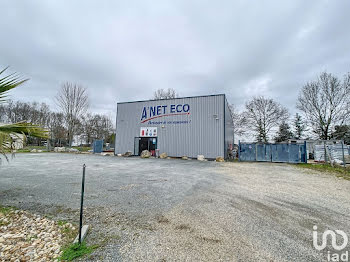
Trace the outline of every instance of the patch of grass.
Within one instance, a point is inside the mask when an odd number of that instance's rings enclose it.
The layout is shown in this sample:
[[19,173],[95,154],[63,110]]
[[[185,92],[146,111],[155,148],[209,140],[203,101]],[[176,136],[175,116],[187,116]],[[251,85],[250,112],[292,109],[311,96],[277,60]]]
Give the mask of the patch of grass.
[[4,214],[5,215],[6,215],[12,211],[16,210],[15,209],[14,207],[6,207],[0,206],[0,213]]
[[[30,151],[34,149],[38,150],[42,150],[43,152],[47,152],[47,147],[45,146],[25,146],[25,147],[21,149],[17,149],[16,152],[19,153],[27,153],[32,152]],[[73,146],[71,147],[77,149],[81,152],[89,152],[87,151],[93,148],[89,147],[83,147],[77,146]],[[51,149],[52,151],[54,148],[54,146],[52,146]]]
[[30,146],[26,146],[27,148],[34,149],[39,149],[43,150],[47,148],[46,146],[40,146],[32,145]]
[[91,147],[84,147],[76,146],[72,146],[72,148],[74,148],[80,151],[81,152],[89,152],[87,151],[93,148]]
[[70,240],[74,239],[77,230],[73,230],[69,227],[64,227],[62,230],[62,232],[65,238],[69,240]]
[[16,208],[8,206],[0,206],[0,215],[1,213],[0,220],[0,226],[6,226],[11,223],[11,220],[14,215],[13,212],[11,215],[11,212],[16,210]]
[[31,236],[27,236],[26,240],[27,242],[31,242],[33,239],[37,239],[39,237],[36,235],[29,235]]
[[24,148],[22,149],[17,149],[16,152],[19,153],[28,153],[32,150],[28,148]]
[[58,226],[63,226],[68,223],[67,222],[67,221],[62,220],[58,220],[57,222]]
[[64,242],[63,246],[64,248],[69,246],[73,241],[78,232],[78,228],[76,226],[72,225],[74,227],[74,231],[72,227],[67,224],[69,222],[64,220],[63,220],[59,220],[56,222],[60,229],[61,234],[62,233]]
[[302,164],[298,164],[297,167],[310,169],[319,171],[327,173],[331,173],[337,176],[337,177],[341,177],[347,180],[350,180],[350,168],[348,167],[344,168],[344,167],[335,166],[333,167],[329,164],[312,164],[300,163]]
[[46,218],[52,220],[54,219],[54,216],[50,214],[47,214],[43,216]]
[[59,261],[71,261],[79,257],[92,253],[96,246],[87,246],[85,242],[83,242],[80,244],[78,243],[72,244],[63,249],[63,252],[60,258],[59,257]]
[[25,147],[21,149],[17,149],[16,152],[19,153],[27,153],[34,149],[38,150],[42,150],[43,152],[47,150],[47,147],[45,146],[25,146]]

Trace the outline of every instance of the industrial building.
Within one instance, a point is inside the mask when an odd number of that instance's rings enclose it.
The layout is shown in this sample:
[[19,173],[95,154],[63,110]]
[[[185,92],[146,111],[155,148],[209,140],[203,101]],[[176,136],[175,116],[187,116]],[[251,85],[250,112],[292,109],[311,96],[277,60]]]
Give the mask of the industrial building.
[[148,150],[154,155],[164,153],[172,157],[180,157],[184,156],[195,158],[199,155],[204,155],[205,158],[212,159],[220,156],[227,158],[229,150],[232,150],[234,138],[233,127],[233,122],[230,109],[228,103],[224,94],[200,96],[168,99],[140,101],[117,103],[116,135],[115,154],[123,154],[130,151],[134,155],[139,155],[144,150]]

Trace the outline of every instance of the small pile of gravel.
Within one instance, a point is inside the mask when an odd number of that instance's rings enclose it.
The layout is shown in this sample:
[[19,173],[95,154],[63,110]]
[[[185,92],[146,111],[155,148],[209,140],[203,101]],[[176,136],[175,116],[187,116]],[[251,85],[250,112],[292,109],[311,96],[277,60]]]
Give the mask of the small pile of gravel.
[[56,222],[40,216],[41,215],[35,215],[25,211],[15,210],[10,210],[6,212],[0,212],[0,258],[6,261],[50,261],[58,258],[61,254],[61,246],[64,242],[64,237],[62,232],[69,230],[76,230],[69,222],[61,226]]

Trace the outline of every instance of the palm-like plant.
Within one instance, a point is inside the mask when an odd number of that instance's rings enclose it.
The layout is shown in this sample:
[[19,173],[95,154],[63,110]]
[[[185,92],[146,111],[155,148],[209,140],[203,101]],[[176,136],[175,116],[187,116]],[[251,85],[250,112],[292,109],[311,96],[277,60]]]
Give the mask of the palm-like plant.
[[[47,138],[48,136],[47,131],[40,127],[31,123],[23,122],[8,124],[0,124],[0,155],[2,155],[7,159],[6,153],[13,152],[15,140],[24,139],[27,134],[34,137]],[[1,75],[5,72],[7,68],[3,69],[5,70],[0,71],[0,104],[6,102],[5,99],[8,91],[22,84],[29,79],[23,79],[15,73],[2,77]]]

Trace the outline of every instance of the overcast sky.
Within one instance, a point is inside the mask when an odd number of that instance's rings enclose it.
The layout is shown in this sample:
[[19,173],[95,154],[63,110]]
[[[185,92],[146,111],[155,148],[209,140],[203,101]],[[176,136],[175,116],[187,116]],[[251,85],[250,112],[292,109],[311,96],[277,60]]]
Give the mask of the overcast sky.
[[312,80],[323,70],[342,76],[350,70],[350,15],[350,1],[322,0],[284,1],[203,1],[167,1],[163,0],[141,1],[30,1],[3,0],[1,4],[0,26],[1,30],[0,53],[0,67],[10,66],[12,71],[19,72],[22,76],[30,78],[29,82],[11,93],[11,98],[26,101],[38,101],[54,105],[53,98],[64,81],[80,83],[89,89],[91,112],[104,112],[114,117],[117,101],[128,101],[150,99],[155,89],[173,87],[181,96],[189,96],[225,93],[229,101],[242,108],[245,102],[253,96],[262,95],[274,98],[295,113],[295,103],[299,90],[305,82]]

